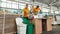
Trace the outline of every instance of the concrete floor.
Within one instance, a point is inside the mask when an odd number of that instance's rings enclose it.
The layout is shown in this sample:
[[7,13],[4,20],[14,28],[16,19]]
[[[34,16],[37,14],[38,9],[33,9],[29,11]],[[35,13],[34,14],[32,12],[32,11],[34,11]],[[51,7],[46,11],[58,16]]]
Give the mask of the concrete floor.
[[45,32],[45,31],[41,34],[60,34],[60,25],[58,26],[59,25],[55,25],[54,27],[53,25],[53,30],[50,32]]
[[58,26],[59,25],[55,25],[54,27],[53,25],[53,30],[49,32],[45,32],[45,31],[41,34],[60,34],[60,25]]

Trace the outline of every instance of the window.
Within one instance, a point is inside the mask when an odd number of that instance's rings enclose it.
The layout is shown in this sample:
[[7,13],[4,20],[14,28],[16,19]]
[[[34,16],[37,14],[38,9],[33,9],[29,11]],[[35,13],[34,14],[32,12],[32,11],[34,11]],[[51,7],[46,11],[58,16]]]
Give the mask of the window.
[[57,11],[55,11],[55,14],[59,14],[59,12]]
[[0,1],[6,2],[6,0],[2,0]]
[[12,1],[5,1],[8,3],[12,3]]
[[[21,13],[22,10],[19,9],[23,9],[24,8],[26,4],[25,3],[21,3],[15,2],[11,0],[0,0],[3,2],[0,2],[1,3],[1,7],[5,8],[5,9],[9,11],[7,12],[13,13],[17,13],[17,12]],[[31,9],[31,5],[29,5],[28,9],[29,7],[29,11]],[[19,10],[17,10],[18,8]],[[7,8],[9,9],[6,9]],[[16,9],[16,10],[15,11],[15,9]]]
[[12,4],[12,8],[18,9],[18,4]]
[[7,13],[14,14],[18,14],[19,12],[19,15],[21,11],[17,9],[5,9],[9,12]]
[[4,2],[2,2],[1,5],[1,7],[6,7],[6,3]]
[[42,12],[49,12],[49,9],[43,8],[42,7]]
[[19,1],[17,0],[6,0],[9,1]]
[[52,10],[51,13],[54,13]]
[[19,3],[19,9],[23,9],[25,6],[25,4],[21,3]]
[[0,1],[0,8],[1,6],[1,0]]
[[7,8],[11,8],[11,3],[7,3],[7,7],[6,5]]

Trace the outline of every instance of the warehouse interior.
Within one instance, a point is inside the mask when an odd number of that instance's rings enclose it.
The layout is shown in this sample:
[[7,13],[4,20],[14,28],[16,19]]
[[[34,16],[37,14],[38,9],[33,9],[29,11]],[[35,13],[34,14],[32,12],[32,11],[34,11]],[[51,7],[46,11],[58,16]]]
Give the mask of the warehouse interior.
[[[28,7],[30,12],[32,8],[32,5],[34,5],[35,8],[37,5],[39,5],[39,7],[41,10],[42,11],[42,14],[44,16],[43,20],[42,18],[40,19],[38,18],[38,19],[34,19],[35,21],[34,22],[38,21],[37,23],[35,23],[35,25],[38,24],[38,26],[35,27],[33,27],[36,28],[35,30],[33,29],[31,32],[33,31],[33,34],[59,34],[60,33],[60,0],[0,0],[0,34],[21,34],[21,33],[18,33],[22,31],[23,32],[22,34],[26,34],[26,32],[25,33],[22,30],[18,32],[18,28],[19,26],[17,25],[17,23],[16,23],[16,18],[19,18],[22,13],[23,9],[27,3],[28,4]],[[38,24],[38,22],[40,22],[41,21],[41,22],[46,22],[47,21],[47,23],[44,25],[44,23],[40,23]],[[46,14],[48,18],[45,17]],[[20,28],[24,30],[24,28]],[[42,29],[39,29],[39,27]],[[29,32],[30,34],[32,33]],[[46,29],[44,30],[44,28]],[[45,18],[47,18],[45,19]],[[43,24],[41,25],[41,24]],[[23,27],[21,26],[21,27]],[[51,26],[49,27],[49,26]],[[41,16],[40,16],[41,17]],[[42,21],[41,20],[42,20]],[[19,23],[20,24],[20,23]],[[40,25],[40,26],[39,25]],[[43,26],[44,25],[44,26]],[[28,29],[29,30],[29,29]],[[34,30],[34,31],[33,30]],[[39,31],[40,30],[40,31]],[[43,30],[44,30],[44,31]]]

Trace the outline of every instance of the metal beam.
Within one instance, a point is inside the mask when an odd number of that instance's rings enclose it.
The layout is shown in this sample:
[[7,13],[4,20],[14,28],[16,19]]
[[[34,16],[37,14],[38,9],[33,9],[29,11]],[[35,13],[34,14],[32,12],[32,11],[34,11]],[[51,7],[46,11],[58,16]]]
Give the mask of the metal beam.
[[58,0],[54,0],[54,1],[49,4],[49,5],[53,5],[57,3],[58,3],[59,0],[57,1]]

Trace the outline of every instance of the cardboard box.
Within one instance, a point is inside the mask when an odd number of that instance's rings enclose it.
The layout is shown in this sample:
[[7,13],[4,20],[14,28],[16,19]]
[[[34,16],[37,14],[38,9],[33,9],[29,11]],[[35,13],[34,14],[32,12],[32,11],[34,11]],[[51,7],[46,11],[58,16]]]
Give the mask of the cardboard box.
[[3,26],[3,18],[0,18],[0,34],[2,34]]
[[39,19],[35,19],[35,24],[34,22],[35,28],[35,34],[41,34],[42,32],[42,21]]
[[[5,33],[16,32],[17,32],[17,28],[15,20],[15,18],[19,16],[20,15],[13,15],[5,14],[5,23],[5,28],[4,29]],[[3,19],[4,18],[0,18],[0,34],[2,34],[3,24]],[[4,15],[3,13],[1,16],[0,14],[0,16],[3,17],[2,15]]]
[[52,19],[50,18],[48,19],[47,20],[47,31],[52,31]]
[[[34,34],[41,34],[43,30],[44,27],[44,31],[51,31],[52,30],[52,19],[48,18],[45,19],[44,18],[40,18],[40,19],[34,19],[34,26],[35,26],[35,29],[34,29]],[[43,26],[45,26],[43,27]],[[45,24],[45,25],[44,25]]]

